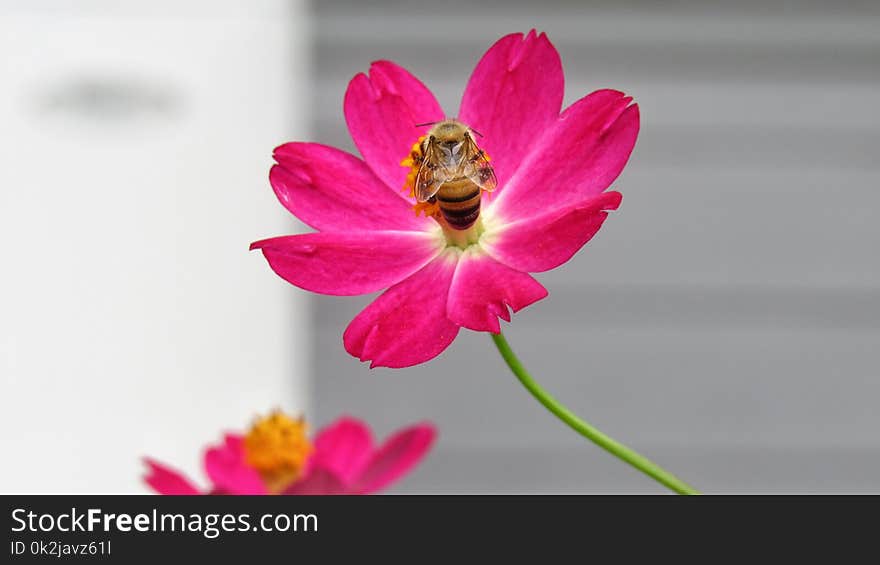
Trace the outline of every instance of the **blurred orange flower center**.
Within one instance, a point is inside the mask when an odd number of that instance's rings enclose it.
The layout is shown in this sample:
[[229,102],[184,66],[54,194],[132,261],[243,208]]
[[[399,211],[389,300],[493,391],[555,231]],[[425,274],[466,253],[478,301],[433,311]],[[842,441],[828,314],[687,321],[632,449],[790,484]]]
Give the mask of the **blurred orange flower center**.
[[308,457],[312,451],[312,446],[307,436],[307,426],[303,418],[293,419],[277,410],[270,415],[256,421],[250,429],[244,439],[245,462],[259,473],[269,492],[277,493],[282,491],[301,476]]

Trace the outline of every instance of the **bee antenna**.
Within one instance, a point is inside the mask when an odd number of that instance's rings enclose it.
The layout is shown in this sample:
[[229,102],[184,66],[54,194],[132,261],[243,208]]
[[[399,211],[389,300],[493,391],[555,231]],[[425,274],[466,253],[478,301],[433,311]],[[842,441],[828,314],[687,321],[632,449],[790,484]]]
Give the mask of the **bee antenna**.
[[472,128],[469,129],[472,131],[480,137],[485,137],[480,132]]
[[428,122],[417,124],[414,125],[414,127],[433,126],[440,122],[433,121],[435,122]]

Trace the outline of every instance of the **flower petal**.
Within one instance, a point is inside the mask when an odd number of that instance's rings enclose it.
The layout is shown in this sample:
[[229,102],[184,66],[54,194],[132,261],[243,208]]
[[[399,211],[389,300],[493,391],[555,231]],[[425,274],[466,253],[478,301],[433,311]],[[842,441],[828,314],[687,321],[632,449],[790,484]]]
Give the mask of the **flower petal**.
[[476,67],[464,92],[459,115],[460,120],[483,135],[476,141],[488,154],[499,181],[499,193],[543,132],[554,124],[560,113],[564,92],[564,79],[561,61],[555,48],[544,33],[538,35],[533,29],[527,36],[519,33],[504,36],[488,50]]
[[498,231],[485,233],[480,244],[488,254],[511,268],[528,272],[540,272],[552,269],[566,262],[595,235],[608,215],[606,210],[616,210],[621,201],[621,193],[610,191],[591,196],[577,205],[554,210],[538,216],[502,225]]
[[199,490],[181,473],[161,464],[150,458],[144,458],[144,462],[149,468],[148,474],[144,477],[144,481],[159,494],[166,495],[194,495],[201,494]]
[[266,488],[257,471],[247,465],[245,461],[242,436],[229,434],[225,438],[224,444],[210,448],[206,452],[204,460],[205,471],[219,492],[226,494],[266,494]]
[[408,171],[399,164],[408,156],[412,146],[429,126],[416,127],[415,125],[444,120],[445,114],[432,93],[415,77],[403,68],[389,61],[377,61],[371,65],[369,77],[362,73],[355,76],[349,84],[344,101],[344,112],[350,133],[355,144],[367,163],[388,186],[395,190],[402,189]]
[[282,494],[287,495],[332,495],[353,494],[343,482],[329,470],[321,468],[316,468],[306,473],[304,477],[287,488]]
[[252,243],[250,249],[261,249],[272,269],[280,276],[292,284],[309,291],[333,295],[355,295],[369,293],[389,287],[422,268],[441,252],[444,246],[443,239],[436,233],[396,231],[345,232],[325,232],[276,237]]
[[270,170],[270,182],[280,202],[301,221],[318,230],[371,230],[386,229],[419,230],[430,229],[434,223],[427,217],[416,217],[409,202],[400,191],[392,191],[361,159],[335,148],[314,143],[288,143],[275,149],[274,158],[279,163]]
[[367,494],[381,490],[400,478],[418,464],[425,456],[430,449],[437,435],[436,429],[431,423],[422,423],[399,431],[387,440],[375,453],[358,481],[355,491],[363,494]]
[[317,436],[314,443],[314,450],[309,460],[310,468],[316,470],[322,469],[329,472],[346,485],[350,485],[362,471],[369,461],[373,451],[372,437],[368,426],[361,421],[350,417],[341,417],[331,425],[323,429]]
[[458,263],[451,285],[447,307],[447,315],[451,321],[463,327],[478,331],[488,331],[496,334],[501,331],[498,316],[510,322],[509,307],[515,312],[547,296],[547,290],[531,276],[502,264],[475,247],[471,247],[464,252]]
[[491,213],[507,221],[536,215],[582,201],[588,196],[602,192],[617,178],[627,161],[635,143],[639,128],[639,111],[637,105],[628,106],[632,99],[617,91],[602,89],[579,100],[566,110],[552,128],[548,130],[508,184],[504,192],[490,204]]
[[457,335],[459,328],[446,318],[446,301],[458,254],[455,250],[449,249],[418,272],[387,290],[354,318],[345,331],[343,337],[345,347],[348,352],[362,361],[371,360],[371,367],[383,367],[402,368],[425,362],[435,357],[448,347]]

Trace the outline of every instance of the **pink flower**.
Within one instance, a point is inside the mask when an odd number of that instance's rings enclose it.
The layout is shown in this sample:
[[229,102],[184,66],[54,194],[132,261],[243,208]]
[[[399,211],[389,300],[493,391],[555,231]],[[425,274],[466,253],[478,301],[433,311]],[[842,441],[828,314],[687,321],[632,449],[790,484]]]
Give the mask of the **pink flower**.
[[508,34],[492,46],[477,65],[464,92],[457,119],[477,134],[475,141],[489,155],[498,183],[496,191],[483,193],[479,221],[464,234],[449,228],[438,216],[422,217],[413,212],[414,200],[400,189],[413,187],[412,160],[406,159],[431,126],[446,116],[431,92],[408,71],[389,61],[373,62],[369,73],[354,76],[345,95],[344,112],[350,133],[364,160],[332,147],[311,143],[287,143],[277,148],[269,179],[282,205],[317,232],[269,239],[253,243],[251,249],[261,249],[273,270],[287,281],[306,290],[329,295],[357,295],[388,289],[351,321],[343,336],[346,351],[372,366],[405,367],[431,360],[449,346],[461,328],[500,333],[499,317],[510,322],[510,310],[515,312],[547,296],[548,291],[529,274],[550,270],[568,261],[599,229],[610,211],[619,207],[621,194],[605,191],[621,172],[635,144],[639,126],[639,108],[621,92],[604,89],[585,96],[560,113],[565,83],[559,55],[545,34]]
[[342,417],[318,433],[313,445],[306,436],[306,424],[277,412],[257,421],[246,435],[227,434],[222,444],[207,447],[204,459],[205,470],[213,487],[204,493],[180,473],[150,458],[144,458],[149,470],[144,479],[157,493],[169,495],[221,494],[367,494],[379,491],[399,479],[417,465],[428,452],[436,436],[436,430],[431,424],[422,423],[399,430],[378,447],[373,445],[370,429],[362,421],[349,417]]

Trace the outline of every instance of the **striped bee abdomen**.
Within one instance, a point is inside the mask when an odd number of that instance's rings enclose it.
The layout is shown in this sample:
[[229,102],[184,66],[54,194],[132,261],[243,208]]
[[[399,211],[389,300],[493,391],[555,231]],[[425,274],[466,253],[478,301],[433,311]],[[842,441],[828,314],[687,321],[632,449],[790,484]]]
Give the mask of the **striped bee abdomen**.
[[441,212],[448,225],[453,229],[464,230],[473,225],[479,216],[480,211],[481,189],[469,179],[462,177],[443,183],[435,196]]

